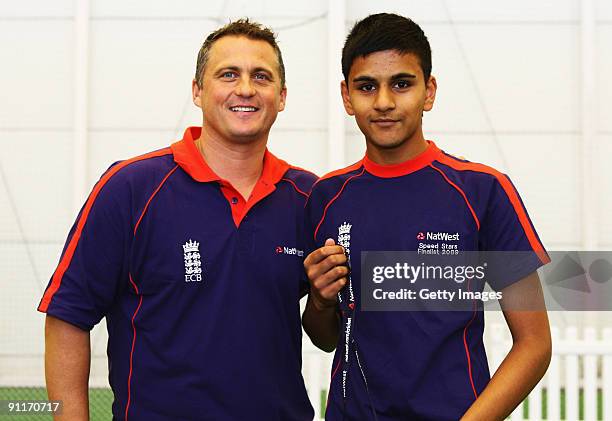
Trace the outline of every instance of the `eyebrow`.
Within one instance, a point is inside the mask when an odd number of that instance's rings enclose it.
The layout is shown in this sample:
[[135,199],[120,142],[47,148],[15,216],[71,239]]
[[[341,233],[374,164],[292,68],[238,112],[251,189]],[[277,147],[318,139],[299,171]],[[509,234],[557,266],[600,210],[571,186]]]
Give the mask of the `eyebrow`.
[[219,68],[217,72],[219,73],[224,72],[229,70],[234,71],[239,71],[239,68],[236,66],[226,66]]
[[366,82],[375,82],[376,80],[375,78],[367,76],[359,76],[361,77],[354,78],[352,81],[353,83]]
[[[259,66],[261,67],[257,67],[252,70],[252,73],[263,72],[267,73],[272,76],[273,72],[269,69],[264,67]],[[237,66],[225,66],[221,68],[218,70],[219,73],[230,70],[233,71],[240,71],[241,69]]]
[[394,80],[401,79],[407,79],[405,78],[412,79],[416,79],[417,77],[416,75],[408,73],[400,73],[395,75],[390,79]]
[[255,67],[257,68],[253,69],[252,73],[263,72],[267,74],[267,76],[271,78],[272,79],[274,79],[275,75],[273,71],[268,68],[262,67]]
[[[417,77],[416,75],[403,72],[405,73],[400,73],[396,74],[391,77],[391,80],[404,79],[416,79]],[[376,82],[376,78],[369,76],[361,76],[357,77],[352,80],[353,83],[366,82]]]

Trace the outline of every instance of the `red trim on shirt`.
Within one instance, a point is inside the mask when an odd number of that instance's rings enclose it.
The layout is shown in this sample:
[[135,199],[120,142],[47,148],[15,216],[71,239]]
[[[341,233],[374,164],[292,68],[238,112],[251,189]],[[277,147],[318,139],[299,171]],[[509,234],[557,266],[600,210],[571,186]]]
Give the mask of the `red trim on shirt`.
[[151,158],[167,155],[171,153],[170,147],[164,149],[136,157],[122,162],[114,166],[106,172],[94,187],[87,200],[77,224],[75,231],[57,268],[53,275],[51,283],[45,293],[38,308],[39,311],[46,312],[51,301],[54,295],[60,287],[62,279],[70,264],[84,227],[92,207],[100,191],[108,181],[112,177],[119,171],[132,163]]
[[201,182],[217,182],[220,186],[223,194],[230,206],[234,222],[237,227],[252,207],[275,190],[276,186],[290,167],[288,163],[276,157],[266,149],[263,160],[263,168],[262,173],[249,198],[245,200],[229,181],[220,178],[209,166],[195,144],[195,140],[201,136],[201,127],[188,127],[185,132],[183,139],[171,146],[175,162],[195,180]]
[[532,227],[526,212],[522,205],[518,195],[512,184],[506,175],[486,165],[475,163],[458,161],[441,153],[438,159],[438,161],[454,169],[462,171],[472,171],[490,174],[494,176],[500,184],[507,195],[511,203],[528,240],[532,248],[536,253],[543,265],[551,261],[543,246],[537,237]]
[[325,413],[327,413],[327,409],[329,405],[330,400],[331,388],[331,384],[334,378],[337,373],[342,361],[342,356],[340,356],[337,363],[335,368],[334,369],[330,378],[330,385],[328,389],[328,393],[327,395]]
[[178,167],[178,165],[175,165],[167,174],[162,180],[159,185],[151,195],[146,204],[135,226],[133,231],[133,235],[136,235],[136,233],[141,221],[143,218],[145,214],[148,209],[149,205],[154,197],[158,192],[170,176]]
[[337,364],[332,373],[330,380],[333,380],[338,371],[339,368],[341,364],[342,357],[340,357]]
[[[463,335],[463,340],[467,361],[468,374],[472,390],[474,394],[475,399],[478,399],[478,394],[476,390],[473,378],[472,366],[471,362],[470,353],[467,341],[467,330],[474,320],[477,314],[476,303],[477,302],[473,301],[473,313],[472,317],[469,321],[464,328]],[[468,291],[470,291],[470,280],[468,280]]]
[[345,168],[339,169],[326,174],[318,180],[317,180],[315,184],[323,180],[336,176],[345,174],[361,168],[362,164],[363,164],[363,160],[361,160]]
[[449,179],[443,171],[432,164],[429,164],[429,166],[439,172],[448,183],[453,187],[461,194],[471,213],[476,224],[478,230],[480,230],[480,222],[464,191]]
[[338,192],[327,204],[324,209],[323,214],[314,232],[313,238],[316,240],[316,238],[318,231],[324,220],[326,215],[326,213],[331,204],[340,196],[346,186],[351,180],[364,174],[365,170],[365,166],[361,172],[350,177],[344,182],[341,188]]
[[[135,319],[141,307],[143,299],[143,295],[140,295],[139,303],[133,315],[131,320],[133,332],[133,337],[130,355],[129,368],[129,372],[127,384],[127,390],[128,394],[125,412],[125,420],[128,421],[128,415],[131,402],[131,381],[133,369],[133,357],[136,339],[136,332]],[[147,211],[151,202],[156,195],[171,175],[175,172],[178,167],[178,163],[165,176],[149,198],[134,228],[133,233],[134,237],[136,235],[139,225]],[[139,295],[139,290],[132,277],[131,272],[129,275],[129,280],[137,295]]]
[[[141,294],[139,301],[139,303],[132,317],[131,321],[133,332],[133,338],[131,348],[129,366],[129,373],[127,383],[127,391],[128,395],[127,400],[125,411],[125,421],[128,421],[128,413],[131,402],[131,382],[133,367],[133,356],[135,347],[136,335],[135,318],[138,313],[143,301],[143,297]],[[129,273],[129,280],[134,289],[136,294],[140,294],[138,288],[132,279],[132,275]]]
[[373,161],[366,155],[363,160],[363,164],[368,172],[378,177],[385,178],[400,177],[419,170],[430,164],[441,152],[434,142],[428,141],[428,145],[427,149],[415,157],[399,164],[385,165],[378,164]]
[[293,180],[287,178],[283,178],[280,180],[285,181],[291,184],[297,192],[308,198],[309,195],[305,192],[300,189]]

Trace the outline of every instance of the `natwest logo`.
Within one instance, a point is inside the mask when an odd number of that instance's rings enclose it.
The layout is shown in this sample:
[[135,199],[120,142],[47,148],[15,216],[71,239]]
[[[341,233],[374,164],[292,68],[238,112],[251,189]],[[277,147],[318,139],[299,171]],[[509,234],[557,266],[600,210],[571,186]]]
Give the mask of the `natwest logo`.
[[298,250],[297,248],[293,247],[292,248],[284,246],[277,246],[274,251],[278,254],[295,255],[299,257],[301,257],[305,254],[303,250]]
[[423,232],[419,232],[416,237],[418,241],[419,240],[424,240],[425,238],[425,234]]
[[459,241],[460,237],[460,235],[458,232],[453,234],[445,232],[427,232],[426,236],[427,240],[442,241]]

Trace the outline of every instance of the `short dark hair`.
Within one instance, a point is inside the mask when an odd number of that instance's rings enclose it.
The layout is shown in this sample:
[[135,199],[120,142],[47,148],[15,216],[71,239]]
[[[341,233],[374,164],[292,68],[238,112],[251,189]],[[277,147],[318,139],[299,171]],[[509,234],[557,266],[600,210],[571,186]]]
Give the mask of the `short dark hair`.
[[196,65],[195,80],[200,88],[205,67],[209,58],[210,50],[214,42],[225,36],[243,36],[252,40],[259,40],[267,42],[275,51],[278,61],[281,84],[281,88],[285,86],[285,69],[281,52],[276,40],[276,34],[269,28],[257,22],[251,21],[247,17],[230,23],[212,32],[205,40],[199,51]]
[[430,76],[432,67],[430,43],[420,26],[410,19],[396,14],[386,13],[380,13],[368,16],[355,24],[346,39],[342,52],[342,70],[344,78],[347,83],[351,67],[355,59],[378,51],[395,50],[402,54],[410,53],[415,55],[419,60],[426,84]]

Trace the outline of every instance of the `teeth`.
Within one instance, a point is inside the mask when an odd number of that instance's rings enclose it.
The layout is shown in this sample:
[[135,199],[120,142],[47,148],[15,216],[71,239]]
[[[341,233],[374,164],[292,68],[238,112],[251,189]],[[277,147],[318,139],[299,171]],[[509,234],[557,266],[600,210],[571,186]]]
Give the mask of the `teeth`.
[[256,108],[254,107],[240,106],[236,106],[238,107],[231,107],[230,109],[231,111],[240,112],[252,112],[256,111]]

